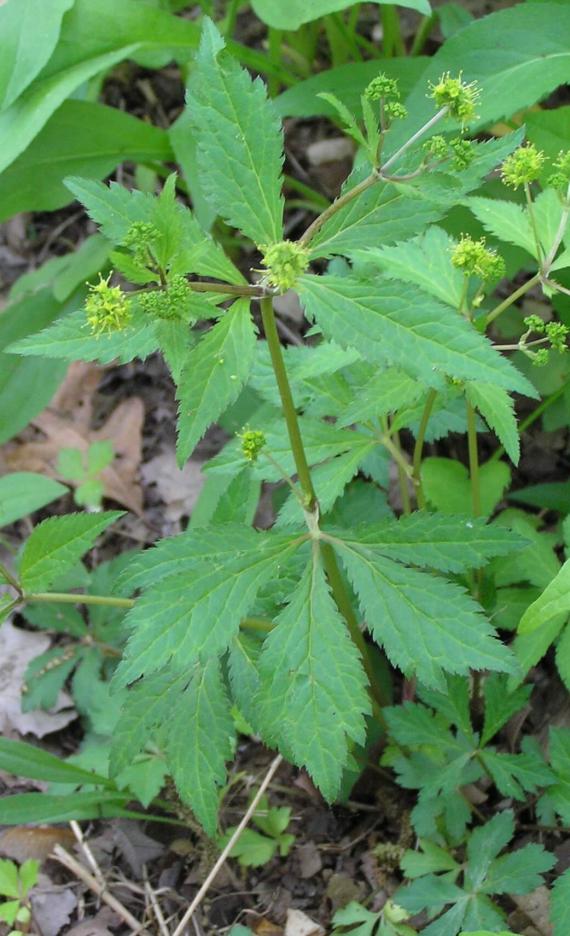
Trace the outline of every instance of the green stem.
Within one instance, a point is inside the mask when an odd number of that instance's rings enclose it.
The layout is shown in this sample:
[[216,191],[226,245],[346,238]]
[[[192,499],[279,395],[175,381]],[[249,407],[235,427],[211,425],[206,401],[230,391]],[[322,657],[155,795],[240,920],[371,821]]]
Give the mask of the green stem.
[[272,298],[265,298],[260,301],[262,319],[275,376],[280,396],[289,439],[298,477],[304,496],[306,509],[312,511],[316,505],[317,501],[303,444],[296,411],[282,353],[281,344],[278,334]]
[[480,485],[479,465],[475,410],[468,400],[466,404],[467,410],[467,428],[471,491],[472,507],[474,517],[480,516],[481,512]]
[[[563,396],[567,389],[569,384],[568,379],[559,388],[541,402],[519,425],[519,433],[520,435],[540,418],[547,409]],[[489,461],[498,461],[505,453],[505,448],[501,445],[491,456]]]
[[413,478],[415,486],[417,503],[420,509],[425,509],[426,503],[421,480],[421,467],[426,434],[429,421],[438,392],[432,389],[429,392],[425,403],[414,448],[413,459]]
[[383,33],[383,43],[384,55],[388,57],[405,55],[405,46],[401,35],[399,15],[394,5],[390,4],[381,6],[380,10]]
[[0,577],[3,577],[5,579],[6,583],[13,587],[16,591],[20,592],[20,585],[18,581],[12,574],[5,565],[0,563]]
[[228,6],[228,10],[224,33],[226,37],[231,39],[235,31],[236,23],[241,0],[230,0]]
[[380,436],[380,441],[391,454],[397,466],[399,466],[408,478],[413,477],[413,470],[402,451],[387,434]]
[[416,56],[421,54],[426,42],[430,35],[438,20],[438,15],[435,13],[430,16],[426,16],[422,20],[414,38],[410,51],[410,56]]
[[[411,513],[411,502],[409,484],[409,475],[404,469],[400,462],[397,462],[398,480],[403,512],[406,516]],[[394,432],[394,444],[400,453],[402,452],[400,437],[399,432]]]
[[541,281],[541,274],[537,273],[530,279],[494,308],[487,316],[485,320],[485,329],[500,315],[515,302],[537,284]]
[[375,172],[369,176],[353,188],[336,199],[330,206],[317,217],[304,233],[300,239],[302,245],[307,246],[324,224],[341,209],[350,202],[378,182],[378,174]]
[[55,593],[24,593],[21,599],[27,603],[37,602],[48,603],[79,604],[94,605],[131,609],[136,604],[133,599],[122,598],[111,596],[104,596],[84,594],[62,593],[53,592]]
[[194,292],[203,293],[214,293],[255,298],[259,298],[264,293],[264,287],[260,285],[255,286],[249,285],[234,285],[225,283],[188,281],[188,285]]
[[528,212],[538,257],[539,263],[541,266],[543,262],[543,252],[539,237],[536,219],[534,211],[534,207],[532,199],[532,195],[529,183],[525,183],[524,188]]

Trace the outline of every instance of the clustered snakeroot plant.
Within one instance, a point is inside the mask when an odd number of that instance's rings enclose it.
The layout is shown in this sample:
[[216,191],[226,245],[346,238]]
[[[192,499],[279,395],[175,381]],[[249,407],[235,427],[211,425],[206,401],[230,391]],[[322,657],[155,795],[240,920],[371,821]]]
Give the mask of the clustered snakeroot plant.
[[[159,196],[73,177],[66,183],[112,246],[113,274],[90,287],[84,307],[11,346],[11,353],[111,363],[162,353],[175,381],[178,404],[178,459],[182,466],[212,423],[232,412],[236,435],[205,467],[208,480],[187,531],[126,557],[108,592],[64,592],[57,583],[120,513],[100,512],[47,519],[33,531],[22,552],[18,575],[2,573],[13,591],[8,606],[33,610],[82,602],[92,611],[127,612],[123,629],[89,656],[103,699],[101,712],[114,714],[96,733],[112,738],[108,780],[98,767],[107,809],[125,810],[126,773],[137,759],[154,757],[162,765],[142,801],[153,800],[166,770],[208,834],[213,836],[236,736],[236,715],[270,746],[307,771],[328,802],[348,793],[377,729],[389,732],[385,758],[405,787],[422,791],[412,817],[417,832],[431,844],[402,905],[384,910],[381,933],[408,933],[407,913],[425,907],[448,921],[425,932],[455,936],[465,923],[495,926],[502,913],[487,895],[503,893],[500,853],[512,836],[510,813],[469,834],[467,868],[450,854],[477,818],[463,788],[487,776],[506,797],[541,791],[543,815],[569,817],[562,795],[549,794],[570,781],[561,764],[548,766],[534,746],[505,756],[490,745],[507,718],[527,700],[518,685],[562,629],[560,597],[549,639],[528,644],[551,602],[541,605],[540,593],[561,566],[546,535],[514,510],[489,521],[510,477],[505,455],[516,465],[520,446],[512,394],[538,399],[532,364],[567,350],[564,324],[518,315],[517,300],[538,285],[549,295],[565,290],[555,275],[569,264],[569,155],[559,156],[543,189],[544,159],[519,131],[485,143],[465,137],[480,100],[477,85],[446,72],[429,90],[422,123],[405,113],[395,80],[380,75],[362,92],[361,120],[331,94],[326,98],[360,148],[354,169],[338,198],[295,240],[284,236],[282,129],[260,79],[253,80],[230,55],[213,23],[207,20],[188,88],[188,106],[201,186],[213,209],[256,248],[249,282],[175,195],[175,176],[168,177]],[[297,292],[311,327],[303,347],[282,347],[273,300],[291,288]],[[537,271],[507,296],[501,243],[522,248]],[[272,530],[252,527],[261,482],[280,484],[281,502]],[[425,457],[425,444],[450,432],[466,434],[468,462]],[[525,200],[495,199],[472,194],[499,165],[506,184],[524,188]],[[481,223],[486,236],[450,236],[445,217],[458,203]],[[417,684],[419,703],[391,708],[390,666]],[[495,629],[518,626],[503,612],[507,595],[526,616],[528,633],[503,641]],[[488,428],[502,444],[495,458],[481,464],[477,433]],[[549,856],[526,850],[531,885],[552,865]],[[386,495],[392,464],[397,474],[401,507],[396,518]],[[561,675],[570,686],[570,641],[557,654]],[[70,666],[85,665],[86,635],[76,623],[79,643]],[[484,727],[470,720],[483,696]],[[541,543],[551,552],[547,563],[532,559]],[[506,310],[512,342],[501,343]],[[495,844],[484,851],[485,828]],[[548,565],[550,578],[535,578]]]

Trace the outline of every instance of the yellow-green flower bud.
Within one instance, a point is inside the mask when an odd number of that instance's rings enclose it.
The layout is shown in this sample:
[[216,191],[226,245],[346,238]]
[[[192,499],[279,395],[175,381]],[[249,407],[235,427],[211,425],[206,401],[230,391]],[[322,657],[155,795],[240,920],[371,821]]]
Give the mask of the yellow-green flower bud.
[[553,163],[553,166],[556,171],[548,178],[548,185],[556,189],[566,190],[570,182],[570,150],[566,151],[561,151],[556,159]]
[[138,301],[140,306],[144,312],[156,318],[187,321],[191,319],[190,310],[190,302],[192,291],[184,275],[177,275],[172,278],[164,289],[153,290],[139,294]]
[[525,327],[530,331],[540,334],[544,334],[546,329],[546,324],[540,316],[536,314],[531,314],[523,319]]
[[567,345],[568,327],[561,323],[557,322],[549,322],[545,327],[546,335],[550,342],[553,349],[561,353],[567,351]]
[[497,252],[487,248],[485,238],[476,241],[468,235],[463,235],[458,243],[452,250],[451,255],[452,264],[467,276],[477,276],[486,281],[500,279],[505,275],[505,265],[503,260]]
[[515,189],[532,182],[539,178],[545,161],[545,154],[537,149],[533,143],[526,143],[508,156],[503,163],[501,170],[501,176],[504,183]]
[[389,101],[385,104],[384,111],[387,118],[391,120],[405,118],[408,114],[407,108],[398,101]]
[[450,165],[453,170],[460,171],[464,170],[470,166],[475,156],[475,148],[473,143],[469,140],[461,138],[456,138],[450,141],[450,147],[453,153]]
[[246,429],[238,436],[241,440],[241,445],[242,453],[247,460],[251,463],[256,462],[262,449],[266,444],[266,439],[265,434],[261,431]]
[[449,71],[440,76],[439,82],[430,84],[430,95],[435,102],[438,108],[447,107],[450,115],[460,120],[464,124],[474,119],[476,115],[475,110],[480,94],[480,90],[475,82],[465,83],[462,78],[462,72],[456,77],[452,77]]
[[87,320],[93,333],[97,335],[122,330],[129,324],[132,316],[130,302],[119,286],[111,287],[109,284],[112,274],[105,279],[101,277],[97,285],[89,285],[90,292],[85,301],[85,309]]
[[379,100],[383,98],[399,99],[398,80],[387,77],[383,72],[370,81],[364,92],[364,96],[371,102]]
[[423,145],[429,156],[439,159],[443,159],[447,157],[449,150],[449,145],[446,139],[440,135],[435,135]]
[[299,278],[307,269],[309,262],[309,251],[300,244],[292,241],[285,241],[262,248],[264,265],[267,269],[267,279],[270,284],[283,292],[295,286]]

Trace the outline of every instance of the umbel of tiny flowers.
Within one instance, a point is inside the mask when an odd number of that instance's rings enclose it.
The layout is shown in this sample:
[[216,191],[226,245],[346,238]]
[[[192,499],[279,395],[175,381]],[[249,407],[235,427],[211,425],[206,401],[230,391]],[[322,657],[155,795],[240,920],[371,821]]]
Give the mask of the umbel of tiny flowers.
[[390,78],[383,73],[381,73],[373,79],[364,90],[364,97],[368,100],[372,102],[378,101],[382,99],[387,99],[398,100],[400,96],[397,80]]
[[495,251],[486,247],[485,237],[476,241],[468,235],[463,235],[458,243],[452,248],[451,259],[453,266],[460,270],[467,276],[477,276],[486,281],[500,279],[505,275],[505,264],[501,256]]
[[548,179],[548,185],[553,188],[562,190],[566,190],[570,182],[570,150],[566,151],[560,151],[557,158],[553,161],[553,167],[555,171]]
[[389,101],[385,104],[384,113],[387,118],[391,120],[400,119],[404,119],[408,114],[407,108],[398,101]]
[[132,312],[128,298],[119,286],[109,286],[112,273],[105,279],[100,275],[99,281],[96,285],[88,284],[89,292],[85,304],[86,319],[94,335],[98,335],[122,330],[130,323]]
[[287,291],[295,286],[299,278],[305,271],[309,264],[309,250],[297,242],[289,241],[283,241],[272,245],[260,247],[263,253],[263,263],[267,270],[266,279],[269,284],[282,292]]
[[252,430],[245,427],[241,434],[237,435],[241,442],[242,453],[248,462],[254,464],[257,460],[260,453],[266,444],[266,438],[264,432],[257,430]]
[[533,143],[527,143],[518,148],[504,160],[501,170],[501,176],[504,183],[514,189],[527,185],[539,178],[545,161],[545,154],[537,149]]
[[140,294],[138,301],[141,308],[144,312],[156,318],[182,320],[186,321],[190,318],[189,309],[189,302],[193,292],[186,279],[183,275],[172,276],[165,289],[158,289]]
[[435,102],[438,108],[447,108],[449,115],[461,121],[462,126],[476,118],[476,106],[481,93],[476,82],[465,83],[463,80],[461,71],[457,77],[452,77],[450,72],[444,72],[437,83],[430,83],[430,96]]
[[151,222],[140,222],[134,222],[129,228],[122,242],[122,246],[130,250],[133,254],[135,261],[144,265],[152,258],[152,253],[151,249],[156,243],[161,234]]

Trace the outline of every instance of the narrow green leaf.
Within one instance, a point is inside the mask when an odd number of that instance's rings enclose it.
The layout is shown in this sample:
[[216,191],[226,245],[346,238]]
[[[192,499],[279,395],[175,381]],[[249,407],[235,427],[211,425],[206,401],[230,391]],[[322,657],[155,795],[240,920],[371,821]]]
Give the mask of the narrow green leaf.
[[471,382],[466,385],[466,395],[470,402],[481,414],[490,428],[495,432],[512,462],[517,466],[520,458],[520,443],[513,400],[507,392],[498,387],[480,382],[475,383]]
[[14,862],[7,860],[0,860],[0,895],[8,897],[20,897],[20,891],[18,869]]
[[196,141],[200,178],[205,193],[219,213],[228,223],[242,231],[258,245],[270,244],[282,240],[283,211],[282,186],[283,142],[280,124],[260,79],[253,80],[224,49],[224,41],[211,20],[205,19],[196,65],[188,86],[189,112]]
[[[280,0],[253,0],[253,8],[256,15],[271,27],[276,29],[295,30],[304,24],[355,5],[358,0],[313,0],[309,5],[303,0],[291,0],[285,9]],[[429,0],[401,0],[400,5],[417,11],[428,16],[432,12]],[[389,0],[372,0],[380,5],[387,3]]]
[[216,830],[220,789],[226,781],[226,762],[232,757],[235,728],[225,687],[221,677],[219,660],[211,659],[203,665],[195,664],[189,684],[168,721],[166,748],[168,764],[181,798],[189,804],[208,835],[213,836]]
[[446,375],[466,379],[480,380],[536,397],[536,390],[509,362],[491,347],[489,342],[451,309],[421,291],[416,292],[413,304],[409,300],[409,288],[401,284],[390,284],[380,279],[361,279],[355,276],[339,277],[332,276],[320,277],[306,275],[301,280],[299,292],[308,314],[323,330],[326,336],[344,346],[354,347],[371,363],[392,364],[423,381],[429,387],[444,388]]
[[113,786],[112,782],[103,776],[68,763],[41,749],[21,741],[0,738],[0,765],[1,769],[16,776],[52,782],[80,785],[88,784],[92,785]]
[[519,633],[523,635],[531,633],[538,628],[546,624],[559,615],[570,613],[570,559],[562,567],[538,599],[532,603],[522,616],[519,626]]
[[45,590],[61,575],[70,569],[93,544],[98,536],[109,526],[125,514],[120,510],[92,514],[70,514],[65,516],[49,518],[38,525],[25,543],[20,566],[21,579],[24,589],[28,592]]
[[526,705],[532,692],[532,686],[522,686],[509,694],[505,679],[502,675],[492,674],[485,679],[483,690],[485,703],[484,722],[481,737],[481,746],[485,746],[509,720],[509,719]]
[[46,476],[31,472],[15,472],[0,478],[0,527],[5,526],[35,511],[68,493],[68,488]]
[[179,463],[185,462],[206,430],[237,398],[248,378],[253,363],[256,343],[256,332],[250,313],[248,300],[240,300],[224,313],[221,319],[188,355],[178,388],[179,407],[177,452]]
[[6,825],[39,824],[67,822],[75,820],[106,818],[116,816],[130,816],[129,812],[124,808],[132,797],[128,794],[109,791],[98,791],[86,793],[74,793],[58,796],[41,793],[26,793],[4,797],[0,803],[0,822]]
[[350,741],[363,744],[365,736],[364,715],[371,709],[366,691],[366,677],[357,651],[331,597],[319,559],[315,557],[312,564],[308,566],[288,606],[277,618],[274,629],[265,640],[260,661],[262,685],[258,699],[265,737],[283,742],[297,764],[305,766],[327,799],[332,802],[338,794],[343,770],[348,758]]

